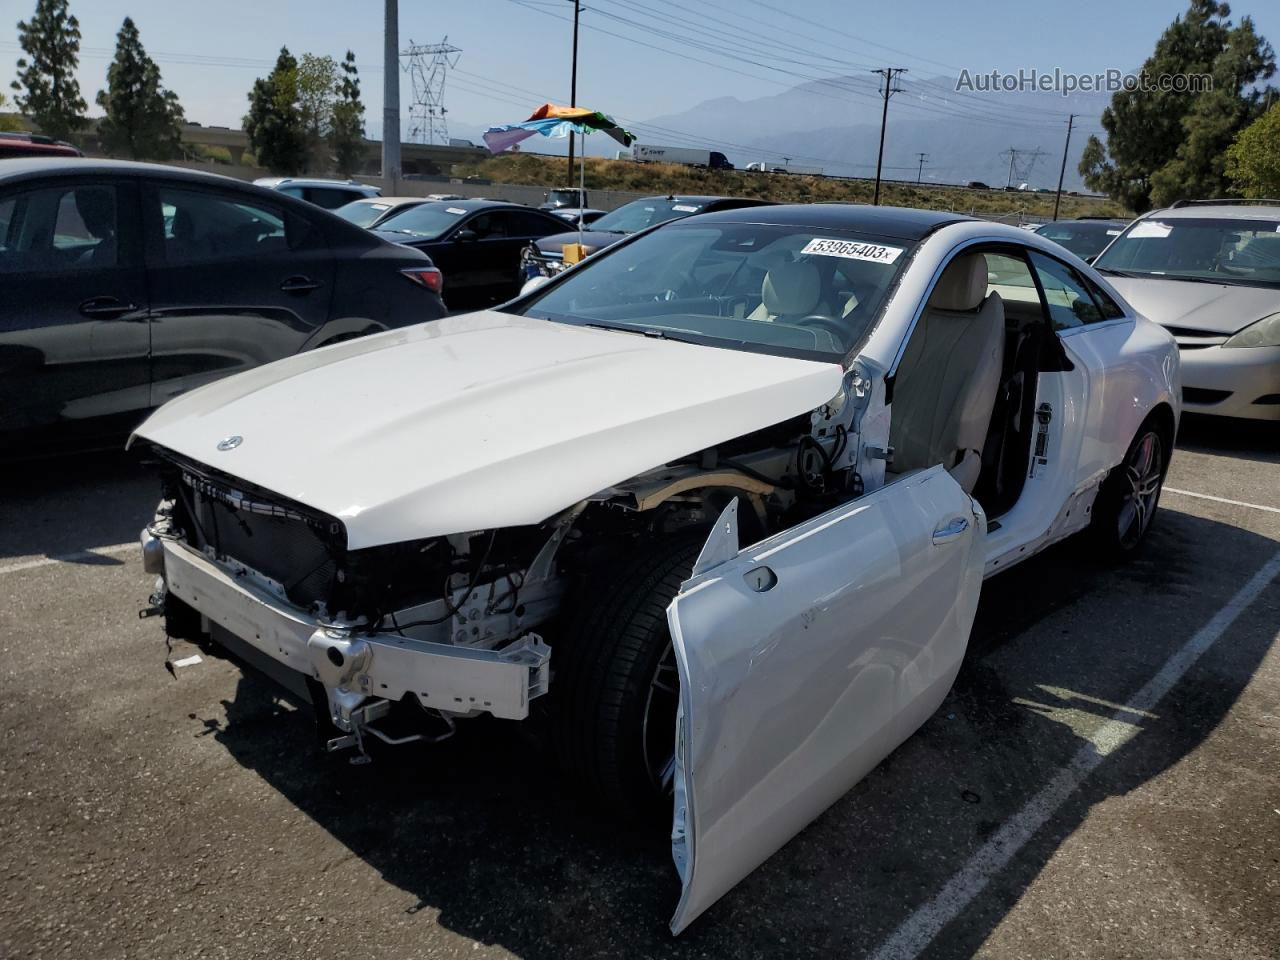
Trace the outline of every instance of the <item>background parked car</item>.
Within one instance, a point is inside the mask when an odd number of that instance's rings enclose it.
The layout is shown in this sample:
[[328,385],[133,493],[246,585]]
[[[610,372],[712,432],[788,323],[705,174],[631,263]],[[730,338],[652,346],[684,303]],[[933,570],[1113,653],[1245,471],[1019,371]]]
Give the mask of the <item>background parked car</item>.
[[0,159],[38,157],[82,157],[81,151],[70,143],[45,136],[24,132],[0,133]]
[[563,269],[563,248],[565,244],[581,242],[591,254],[610,245],[626,236],[656,224],[696,214],[754,206],[770,205],[771,201],[713,196],[671,196],[636,199],[595,220],[590,231],[561,232],[538,240],[527,247],[521,255],[521,271],[524,281],[539,276],[553,276]]
[[302,201],[227,178],[159,165],[82,159],[0,160],[0,343],[0,459],[107,444],[123,438],[150,410],[182,392],[227,375],[310,348],[383,329],[442,317],[439,272],[423,254],[394,245]]
[[1280,201],[1229,200],[1178,202],[1173,208],[1149,212],[1129,225],[1096,260],[1095,265],[1142,314],[1163,325],[1176,337],[1180,351],[1184,407],[1189,412],[1280,422]]
[[553,210],[565,207],[579,208],[587,206],[589,202],[587,193],[585,189],[574,187],[564,187],[550,190],[544,196],[544,202],[538,208],[544,210]]
[[418,205],[395,215],[381,224],[376,233],[385,239],[416,248],[428,254],[444,276],[445,298],[451,310],[479,308],[508,300],[518,293],[523,279],[520,273],[521,252],[532,240],[563,231],[566,225],[561,219],[545,212],[506,202],[471,199]]
[[579,208],[566,207],[555,209],[552,213],[576,226],[579,221],[588,226],[606,215],[607,211],[594,208]]
[[372,229],[396,214],[419,204],[433,202],[430,198],[416,197],[361,197],[333,210],[336,215],[360,227]]
[[335,180],[306,178],[258,178],[253,184],[269,189],[276,190],[289,196],[295,197],[326,209],[335,209],[361,197],[376,197],[381,195],[381,189],[352,180]]
[[1034,228],[1034,232],[1057,243],[1083,259],[1090,262],[1117,236],[1121,233],[1129,221],[1125,219],[1101,218],[1086,218],[1075,220],[1062,220],[1046,223]]

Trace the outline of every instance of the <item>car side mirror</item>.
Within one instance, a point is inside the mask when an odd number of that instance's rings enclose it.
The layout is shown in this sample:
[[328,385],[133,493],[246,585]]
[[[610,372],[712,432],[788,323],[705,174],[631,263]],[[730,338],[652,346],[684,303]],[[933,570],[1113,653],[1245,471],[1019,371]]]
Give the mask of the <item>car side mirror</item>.
[[454,236],[454,240],[458,242],[463,242],[474,241],[480,238],[478,234],[475,230],[465,228],[458,231]]

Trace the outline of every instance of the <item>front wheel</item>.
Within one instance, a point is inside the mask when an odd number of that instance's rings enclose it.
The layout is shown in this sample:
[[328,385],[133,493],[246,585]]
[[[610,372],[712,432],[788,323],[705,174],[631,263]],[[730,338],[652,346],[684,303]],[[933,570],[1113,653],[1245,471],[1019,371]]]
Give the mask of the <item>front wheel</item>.
[[1150,527],[1156,511],[1167,464],[1166,442],[1157,426],[1148,420],[1139,430],[1120,465],[1111,472],[1103,483],[1094,504],[1091,527],[1095,540],[1109,558],[1122,558],[1134,552],[1141,543]]
[[627,819],[669,807],[673,783],[676,712],[679,700],[679,678],[665,610],[691,572],[705,535],[678,536],[640,549],[626,562],[617,564],[595,583],[591,597],[570,627],[564,663],[559,664],[553,688],[560,702],[557,739],[561,760],[608,808]]

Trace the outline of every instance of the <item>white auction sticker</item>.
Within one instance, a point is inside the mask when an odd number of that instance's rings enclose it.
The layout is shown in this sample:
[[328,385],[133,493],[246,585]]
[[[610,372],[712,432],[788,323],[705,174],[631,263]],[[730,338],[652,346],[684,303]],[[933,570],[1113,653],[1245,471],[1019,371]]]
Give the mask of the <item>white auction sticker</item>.
[[1129,239],[1156,238],[1167,238],[1172,230],[1172,225],[1156,221],[1143,221],[1132,228],[1128,235]]
[[672,210],[677,212],[692,213],[696,213],[700,208],[699,206],[680,204],[676,204],[672,206]]
[[446,212],[450,214],[457,215],[461,215],[467,212],[464,208],[448,207],[450,208],[446,208]]
[[799,253],[804,254],[813,254],[889,264],[894,263],[904,248],[862,242],[823,238],[814,238]]

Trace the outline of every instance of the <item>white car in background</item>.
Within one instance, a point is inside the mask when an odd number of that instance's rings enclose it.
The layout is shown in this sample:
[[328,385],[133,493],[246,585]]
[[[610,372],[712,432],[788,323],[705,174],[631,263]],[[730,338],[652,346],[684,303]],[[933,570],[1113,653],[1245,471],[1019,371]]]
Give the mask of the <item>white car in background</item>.
[[1169,209],[1153,211],[1132,222],[1096,259],[1094,264],[1141,313],[1168,328],[1177,340],[1182,358],[1184,406],[1188,412],[1280,422],[1280,201],[1219,200],[1178,203]]
[[175,399],[139,428],[133,442],[163,463],[163,502],[142,540],[146,568],[160,575],[155,599],[173,633],[205,632],[313,700],[332,732],[331,750],[440,738],[478,714],[523,721],[544,697],[558,753],[579,784],[623,816],[663,805],[673,817],[673,856],[684,887],[671,929],[680,931],[880,762],[936,710],[961,667],[983,579],[1078,531],[1091,529],[1100,555],[1124,555],[1139,546],[1156,508],[1179,417],[1178,352],[1168,332],[1136,315],[1108,282],[1060,246],[1013,227],[928,211],[825,204],[744,208],[682,219],[623,240],[501,309],[459,315],[284,360]]

